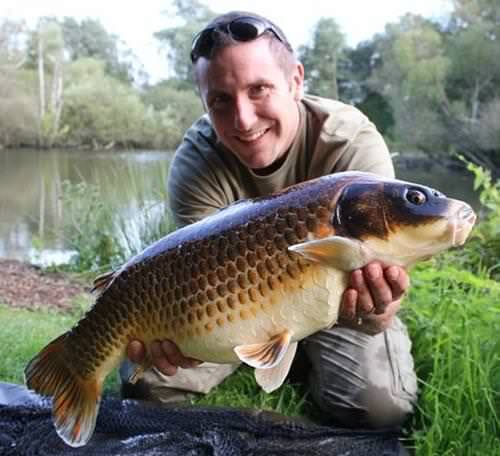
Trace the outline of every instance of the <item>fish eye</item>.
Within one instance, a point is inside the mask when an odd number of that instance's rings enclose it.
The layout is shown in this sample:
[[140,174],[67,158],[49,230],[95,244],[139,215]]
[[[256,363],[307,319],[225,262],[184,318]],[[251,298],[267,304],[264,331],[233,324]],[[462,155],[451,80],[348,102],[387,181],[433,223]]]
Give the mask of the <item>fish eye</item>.
[[419,190],[414,189],[410,189],[406,194],[406,199],[411,203],[415,205],[421,205],[425,203],[427,199],[426,195],[421,191]]

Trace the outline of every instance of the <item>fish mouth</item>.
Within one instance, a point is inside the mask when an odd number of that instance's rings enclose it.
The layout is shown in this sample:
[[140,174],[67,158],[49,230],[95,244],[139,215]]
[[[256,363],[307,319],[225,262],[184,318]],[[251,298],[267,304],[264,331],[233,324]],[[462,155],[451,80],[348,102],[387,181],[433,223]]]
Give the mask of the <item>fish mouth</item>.
[[477,217],[472,208],[468,205],[463,205],[456,213],[450,221],[450,228],[451,232],[452,246],[460,246],[464,244],[468,237],[476,221]]

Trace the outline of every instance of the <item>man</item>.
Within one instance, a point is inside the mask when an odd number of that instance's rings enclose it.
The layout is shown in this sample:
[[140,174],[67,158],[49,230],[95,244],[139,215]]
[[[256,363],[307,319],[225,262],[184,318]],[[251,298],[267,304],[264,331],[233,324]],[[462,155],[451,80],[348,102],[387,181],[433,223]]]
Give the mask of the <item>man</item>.
[[[170,170],[169,191],[171,209],[179,226],[191,223],[239,199],[265,195],[299,182],[326,174],[348,170],[362,170],[393,177],[394,171],[386,145],[372,123],[355,108],[338,102],[303,95],[304,71],[281,30],[265,18],[249,13],[232,12],[214,19],[193,41],[191,59],[202,102],[207,113],[189,129],[177,151]],[[352,273],[351,286],[343,295],[338,326],[310,336],[301,343],[300,352],[309,364],[306,379],[312,397],[321,409],[341,425],[357,427],[380,427],[400,424],[411,411],[417,390],[409,339],[404,326],[395,316],[400,307],[400,300],[410,285],[407,273],[399,267],[384,268],[376,262]],[[168,341],[159,341],[151,345],[151,355],[156,369],[148,371],[142,384],[149,396],[159,400],[168,400],[174,391],[186,390],[205,392],[232,372],[235,366],[200,365],[194,360],[183,357],[175,345]],[[144,357],[144,346],[138,341],[132,341],[127,352],[130,359],[139,363]]]

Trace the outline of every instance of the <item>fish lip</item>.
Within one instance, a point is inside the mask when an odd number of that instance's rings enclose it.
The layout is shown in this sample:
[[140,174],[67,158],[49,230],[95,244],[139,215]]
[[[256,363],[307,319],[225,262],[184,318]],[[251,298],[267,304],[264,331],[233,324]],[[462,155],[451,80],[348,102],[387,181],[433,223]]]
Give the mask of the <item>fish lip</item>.
[[463,245],[469,236],[476,221],[477,217],[475,213],[469,205],[463,205],[460,209],[456,211],[454,215],[450,220],[449,228],[452,233],[452,246],[459,246]]

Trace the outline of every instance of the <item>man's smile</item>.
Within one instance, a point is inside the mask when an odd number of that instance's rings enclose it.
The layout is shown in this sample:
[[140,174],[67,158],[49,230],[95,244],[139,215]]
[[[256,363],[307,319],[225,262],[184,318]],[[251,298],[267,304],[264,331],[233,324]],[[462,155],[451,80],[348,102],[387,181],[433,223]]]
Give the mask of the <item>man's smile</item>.
[[235,136],[236,139],[242,142],[247,143],[252,143],[263,137],[265,133],[269,131],[271,127],[267,127],[247,134],[239,134]]

